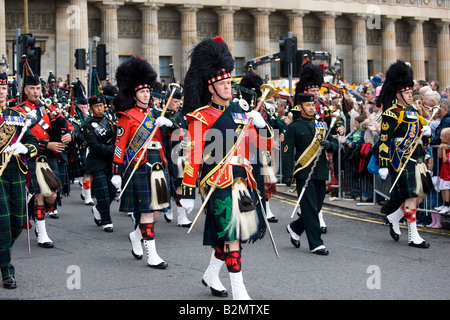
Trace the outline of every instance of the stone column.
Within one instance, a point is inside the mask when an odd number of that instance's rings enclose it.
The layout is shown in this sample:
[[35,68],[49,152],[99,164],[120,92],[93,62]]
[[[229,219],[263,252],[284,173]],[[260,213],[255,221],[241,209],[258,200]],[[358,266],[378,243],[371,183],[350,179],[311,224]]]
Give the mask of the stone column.
[[70,76],[70,81],[76,81],[76,78],[79,78],[87,88],[88,82],[88,69],[84,70],[77,70],[74,65],[75,65],[75,59],[74,55],[76,49],[86,49],[86,52],[88,52],[89,46],[88,25],[88,21],[87,0],[70,0],[70,4],[72,11],[71,17],[74,18],[67,21],[67,26],[70,31],[70,45],[69,54]]
[[190,60],[188,58],[189,53],[194,46],[198,43],[197,28],[197,14],[198,10],[203,7],[200,5],[193,5],[185,4],[177,8],[181,14],[181,48],[182,52],[181,69],[181,77],[183,81],[188,70],[190,64]]
[[386,72],[391,65],[395,62],[397,58],[395,22],[397,19],[397,17],[392,17],[388,16],[382,18],[382,69],[384,73]]
[[352,58],[353,83],[363,83],[368,77],[367,54],[366,22],[367,16],[360,14],[356,14],[351,16],[352,26]]
[[438,70],[437,78],[440,83],[440,87],[442,91],[446,86],[450,85],[450,34],[449,30],[450,20],[443,20],[437,21],[435,23],[438,29],[437,40],[437,72]]
[[[56,16],[55,31],[55,46],[56,44],[55,50],[58,54],[55,55],[55,63],[56,67],[54,71],[55,75],[60,76],[64,81],[67,75],[70,75],[71,71],[71,68],[67,60],[69,56],[75,54],[70,49],[71,36],[70,25],[69,25],[71,13],[70,8],[70,2],[59,1],[55,3],[56,7],[55,18]],[[88,50],[88,46],[84,49]]]
[[239,7],[221,6],[215,10],[218,16],[218,35],[222,36],[224,40],[227,44],[232,55],[234,56],[234,46],[235,48],[234,39],[234,20],[233,16],[236,11],[239,10]]
[[425,67],[424,49],[423,26],[424,19],[408,19],[412,29],[410,37],[411,54],[410,58],[411,66],[413,70],[414,74],[414,79],[419,80],[426,80]]
[[159,46],[158,42],[159,38],[158,23],[158,16],[157,11],[165,5],[162,3],[146,3],[137,7],[142,11],[142,57],[147,60],[158,74],[160,73],[159,66]]
[[106,50],[109,51],[108,59],[110,63],[107,69],[109,72],[109,79],[115,82],[115,73],[117,68],[119,64],[119,57],[118,34],[118,24],[117,11],[120,6],[124,4],[123,2],[109,1],[103,1],[96,6],[101,10],[101,19],[102,27],[101,32],[100,43],[106,45]]
[[341,13],[335,12],[326,12],[317,16],[321,19],[321,46],[323,50],[329,52],[331,55],[331,64],[334,64],[337,58],[336,39],[335,19]]
[[287,12],[284,14],[288,17],[289,25],[289,29],[292,33],[293,37],[297,37],[297,48],[301,50],[305,49],[304,46],[303,20],[304,15],[308,13],[309,13],[309,11],[301,10],[291,10]]
[[[0,60],[3,54],[6,58],[7,57],[6,50],[6,32],[5,5],[5,0],[0,0]],[[7,61],[10,65],[10,69],[12,69],[12,61]]]
[[[275,9],[261,8],[252,10],[250,12],[254,17],[254,57],[258,57],[265,56],[271,53],[270,50],[270,38],[269,21],[269,17],[270,13]],[[267,74],[270,80],[271,75],[270,68],[270,64],[263,64],[257,68],[257,71],[264,80]]]

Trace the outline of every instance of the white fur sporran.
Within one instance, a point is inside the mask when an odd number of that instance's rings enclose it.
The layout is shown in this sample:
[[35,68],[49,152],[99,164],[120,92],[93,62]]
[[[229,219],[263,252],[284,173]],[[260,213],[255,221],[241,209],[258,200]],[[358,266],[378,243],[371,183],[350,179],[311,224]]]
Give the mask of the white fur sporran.
[[274,168],[272,162],[270,154],[270,152],[262,152],[261,154],[261,158],[262,168],[261,173],[264,177],[264,182],[270,184],[276,183],[277,181]]
[[258,224],[258,219],[256,211],[254,205],[252,210],[248,211],[243,211],[242,207],[242,201],[248,201],[251,197],[246,185],[245,181],[241,178],[236,178],[232,185],[232,218],[226,230],[236,230],[236,237],[241,240],[244,241],[248,240],[251,236],[257,232]]

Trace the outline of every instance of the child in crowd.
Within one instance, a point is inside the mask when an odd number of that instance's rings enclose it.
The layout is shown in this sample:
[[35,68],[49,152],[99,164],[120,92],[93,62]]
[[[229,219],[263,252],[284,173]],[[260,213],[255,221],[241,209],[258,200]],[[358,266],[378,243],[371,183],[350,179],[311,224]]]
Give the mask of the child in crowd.
[[439,177],[440,181],[439,188],[444,202],[442,206],[434,209],[439,210],[439,214],[433,214],[432,215],[432,223],[426,227],[437,228],[441,228],[441,216],[440,214],[444,214],[450,212],[450,164],[449,160],[450,154],[450,149],[448,148],[450,144],[450,128],[444,128],[441,132],[441,143],[438,151],[438,155],[442,160],[442,164]]
[[364,131],[362,131],[361,127],[361,123],[365,120],[364,116],[359,116],[355,118],[354,123],[354,129],[351,133],[347,138],[346,142],[346,146],[350,149],[352,149],[360,145],[364,142]]

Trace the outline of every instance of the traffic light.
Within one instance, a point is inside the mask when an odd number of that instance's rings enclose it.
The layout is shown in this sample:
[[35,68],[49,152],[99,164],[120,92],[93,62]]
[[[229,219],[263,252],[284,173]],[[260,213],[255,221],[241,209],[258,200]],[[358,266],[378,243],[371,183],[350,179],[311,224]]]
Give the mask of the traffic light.
[[[25,57],[28,61],[30,67],[35,74],[40,74],[41,60],[41,47],[35,47],[35,37],[31,34],[21,34],[19,37],[19,50],[21,57]],[[21,58],[19,65],[19,72],[22,74],[24,61]]]
[[76,59],[75,62],[75,68],[78,70],[85,70],[86,68],[86,50],[84,49],[76,49],[74,55]]
[[296,60],[297,44],[297,37],[280,37],[279,43],[280,51],[280,73],[281,77],[289,77],[289,66],[291,62],[293,65],[293,71],[296,70],[296,66],[297,62]]
[[107,71],[107,66],[109,63],[108,59],[107,61],[107,56],[109,53],[108,49],[107,51],[106,49],[106,45],[104,44],[101,44],[97,45],[97,66],[98,76],[100,80],[106,80],[109,73],[109,71]]

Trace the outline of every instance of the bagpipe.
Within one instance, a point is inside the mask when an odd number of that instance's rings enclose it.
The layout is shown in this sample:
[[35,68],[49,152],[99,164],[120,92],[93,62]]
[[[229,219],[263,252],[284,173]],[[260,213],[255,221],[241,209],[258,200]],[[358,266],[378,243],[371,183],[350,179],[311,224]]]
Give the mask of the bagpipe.
[[[61,188],[61,183],[58,178],[48,165],[47,157],[41,155],[36,160],[36,175],[41,192],[44,197],[49,196]],[[42,97],[38,106],[41,111],[48,115],[51,129],[50,134],[51,138],[50,141],[61,142],[61,137],[65,134],[69,132],[69,122],[63,115],[50,107],[52,104],[52,100],[48,98],[42,100]],[[26,76],[34,76],[34,73],[29,64],[25,56],[23,56],[24,64],[22,82],[22,102],[24,102],[26,97],[24,92]],[[33,118],[34,113],[32,111],[27,113],[26,118],[29,117]],[[30,127],[33,122],[32,120]]]

